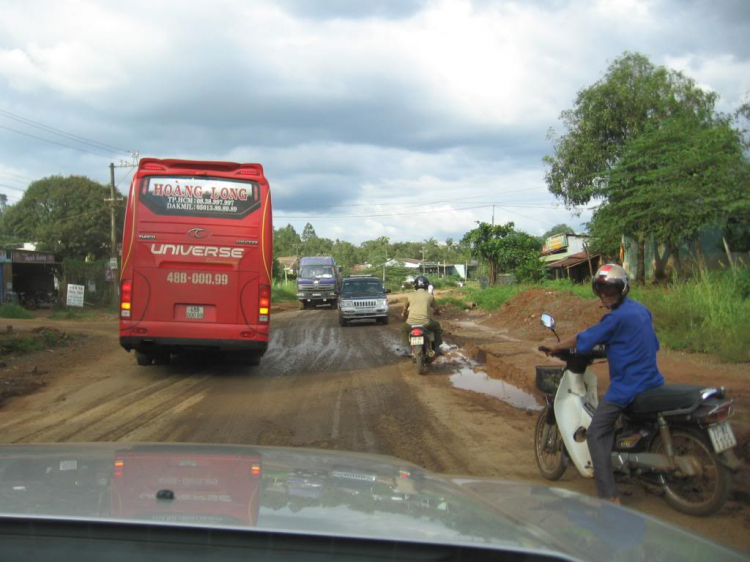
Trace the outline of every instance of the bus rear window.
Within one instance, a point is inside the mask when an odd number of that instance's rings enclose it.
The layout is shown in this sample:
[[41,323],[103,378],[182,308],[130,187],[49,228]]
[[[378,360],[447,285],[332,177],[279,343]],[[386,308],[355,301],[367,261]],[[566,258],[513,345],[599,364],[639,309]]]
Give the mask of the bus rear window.
[[150,210],[157,215],[243,219],[260,207],[260,186],[257,182],[201,177],[169,177],[160,176],[143,178],[140,191],[140,201]]

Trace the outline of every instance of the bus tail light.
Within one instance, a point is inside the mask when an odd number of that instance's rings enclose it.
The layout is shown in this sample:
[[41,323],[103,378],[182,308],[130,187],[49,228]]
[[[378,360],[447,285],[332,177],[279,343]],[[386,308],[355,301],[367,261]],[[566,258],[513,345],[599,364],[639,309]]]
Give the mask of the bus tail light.
[[261,285],[259,289],[259,315],[258,319],[259,323],[267,323],[269,320],[270,311],[271,293],[271,288],[266,285]]
[[146,170],[159,171],[166,171],[166,167],[164,166],[152,163],[147,163],[142,166],[142,169]]
[[131,318],[132,293],[132,279],[127,279],[122,281],[121,286],[121,318]]
[[124,474],[124,469],[125,463],[123,460],[117,459],[114,462],[114,469],[113,476],[116,478],[122,478]]

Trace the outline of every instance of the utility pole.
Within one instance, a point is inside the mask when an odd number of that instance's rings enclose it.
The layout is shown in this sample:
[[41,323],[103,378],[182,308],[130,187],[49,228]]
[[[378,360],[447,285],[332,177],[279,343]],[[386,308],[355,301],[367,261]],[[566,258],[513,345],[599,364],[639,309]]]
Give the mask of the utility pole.
[[[110,162],[110,199],[107,200],[110,204],[111,234],[111,258],[117,261],[116,221],[115,176],[115,164]],[[113,305],[117,305],[119,298],[118,275],[116,275],[120,268],[112,268],[112,263],[111,259],[109,266],[111,274],[111,300]]]
[[494,226],[495,210],[495,205],[492,205],[492,226]]
[[385,261],[383,267],[383,284],[385,284],[386,276],[386,268],[388,259],[387,252],[387,245],[385,248]]

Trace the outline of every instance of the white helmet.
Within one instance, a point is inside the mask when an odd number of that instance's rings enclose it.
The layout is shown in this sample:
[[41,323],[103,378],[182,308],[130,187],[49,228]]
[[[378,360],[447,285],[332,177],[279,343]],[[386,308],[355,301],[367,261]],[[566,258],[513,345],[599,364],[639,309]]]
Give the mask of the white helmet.
[[622,266],[615,264],[607,264],[600,267],[597,271],[592,281],[592,290],[599,298],[601,290],[605,287],[613,287],[617,289],[621,301],[629,292],[629,279],[626,271]]

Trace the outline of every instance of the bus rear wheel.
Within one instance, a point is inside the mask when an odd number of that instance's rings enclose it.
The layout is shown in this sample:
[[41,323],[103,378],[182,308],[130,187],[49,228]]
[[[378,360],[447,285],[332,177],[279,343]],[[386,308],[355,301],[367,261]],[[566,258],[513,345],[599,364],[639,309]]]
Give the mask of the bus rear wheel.
[[148,366],[152,364],[153,360],[153,356],[152,354],[140,351],[136,351],[135,353],[137,364],[140,366]]

